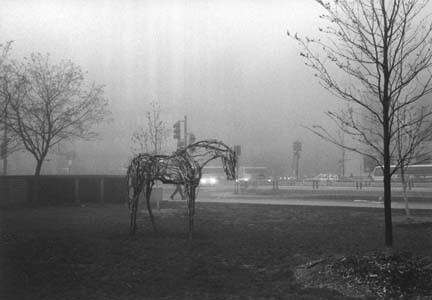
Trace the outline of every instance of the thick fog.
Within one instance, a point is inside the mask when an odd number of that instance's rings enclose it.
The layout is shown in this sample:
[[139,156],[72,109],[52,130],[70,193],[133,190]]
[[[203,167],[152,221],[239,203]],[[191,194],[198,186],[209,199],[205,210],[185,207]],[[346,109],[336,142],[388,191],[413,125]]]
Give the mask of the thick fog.
[[[189,131],[195,133],[197,139],[217,138],[229,145],[242,145],[242,164],[257,165],[272,167],[280,174],[292,174],[292,143],[298,139],[304,143],[301,161],[303,173],[312,175],[318,172],[337,172],[341,151],[301,127],[327,123],[323,113],[339,104],[318,83],[299,55],[297,45],[285,35],[287,30],[307,34],[315,32],[320,11],[314,1],[297,0],[271,1],[250,1],[236,0],[216,1],[194,0],[148,1],[84,0],[42,1],[38,0],[14,1],[3,0],[0,12],[0,42],[14,39],[12,55],[19,59],[33,52],[50,53],[53,59],[70,59],[87,71],[87,78],[105,85],[105,95],[109,99],[111,114],[108,121],[100,125],[100,139],[95,142],[76,141],[74,146],[77,153],[75,172],[120,172],[131,156],[131,135],[134,129],[144,123],[144,114],[152,100],[160,103],[164,119],[171,130],[173,123],[187,115]],[[170,137],[173,150],[175,141]]]

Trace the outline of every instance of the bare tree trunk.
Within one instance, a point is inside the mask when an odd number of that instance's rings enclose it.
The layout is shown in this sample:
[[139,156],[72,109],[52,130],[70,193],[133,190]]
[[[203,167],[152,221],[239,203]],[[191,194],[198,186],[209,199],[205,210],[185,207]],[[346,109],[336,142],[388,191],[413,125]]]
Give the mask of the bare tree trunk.
[[391,180],[389,172],[388,174],[384,176],[384,204],[385,226],[385,243],[387,247],[392,247],[393,245],[392,224],[391,201]]
[[43,162],[43,159],[37,159],[36,162],[35,174],[33,175],[37,176],[40,176],[42,166]]
[[[390,122],[388,113],[389,107],[390,102],[387,95],[384,100],[383,111],[383,154],[384,168],[383,172],[384,178],[384,205],[385,227],[385,243],[386,247],[392,248],[393,244],[392,224],[391,197],[391,174],[390,161],[391,157],[390,152]],[[385,90],[385,96],[387,93]]]
[[38,203],[39,202],[40,192],[40,175],[43,162],[44,159],[42,158],[40,159],[36,159],[36,165],[34,177],[33,192],[32,200],[34,203]]
[[[8,141],[8,127],[5,123],[4,125],[3,132],[3,143],[1,151],[3,156],[3,175],[7,175],[8,152],[9,148]],[[4,119],[7,120],[8,118],[8,103],[6,103],[6,105],[4,109]]]
[[8,154],[8,130],[6,124],[4,127],[3,138],[3,142],[4,144],[2,145],[3,149],[0,149],[3,153],[3,175],[7,175]]

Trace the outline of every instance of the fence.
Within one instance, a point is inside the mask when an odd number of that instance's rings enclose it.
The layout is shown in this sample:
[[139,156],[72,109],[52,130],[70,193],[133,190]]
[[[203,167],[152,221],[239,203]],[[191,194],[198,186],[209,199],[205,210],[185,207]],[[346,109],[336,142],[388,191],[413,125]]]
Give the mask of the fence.
[[31,203],[36,204],[65,204],[69,203],[73,204],[90,203],[122,203],[126,202],[127,196],[127,190],[125,176],[95,175],[67,175],[63,176],[51,175],[37,176],[0,176],[0,203],[2,205]]

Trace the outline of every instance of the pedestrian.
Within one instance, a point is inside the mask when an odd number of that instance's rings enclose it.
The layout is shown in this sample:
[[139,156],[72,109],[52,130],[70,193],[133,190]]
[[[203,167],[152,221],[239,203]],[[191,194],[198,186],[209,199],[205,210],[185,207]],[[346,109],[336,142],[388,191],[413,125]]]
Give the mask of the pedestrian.
[[185,200],[185,197],[182,189],[182,185],[177,183],[176,188],[172,194],[171,193],[170,199],[173,200],[174,200],[174,198],[175,194],[180,193],[181,199],[184,200]]

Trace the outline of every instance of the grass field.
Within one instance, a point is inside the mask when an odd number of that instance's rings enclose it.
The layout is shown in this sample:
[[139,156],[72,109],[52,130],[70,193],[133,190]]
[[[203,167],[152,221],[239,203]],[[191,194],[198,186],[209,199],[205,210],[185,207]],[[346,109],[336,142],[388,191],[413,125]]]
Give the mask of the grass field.
[[[193,241],[189,243],[186,238],[186,203],[163,201],[160,211],[155,211],[160,233],[152,232],[146,213],[140,213],[138,233],[134,236],[128,235],[128,212],[124,205],[65,206],[28,208],[3,208],[0,212],[1,244],[0,263],[0,299],[253,299],[347,299],[338,292],[323,288],[303,288],[295,279],[293,275],[296,266],[327,256],[356,254],[382,248],[384,243],[383,228],[383,211],[379,209],[286,206],[197,203],[196,228]],[[432,223],[394,225],[395,248],[423,255],[430,255],[432,247]],[[413,211],[416,216],[431,217],[432,211]],[[394,217],[402,216],[403,211],[394,211]]]

